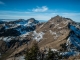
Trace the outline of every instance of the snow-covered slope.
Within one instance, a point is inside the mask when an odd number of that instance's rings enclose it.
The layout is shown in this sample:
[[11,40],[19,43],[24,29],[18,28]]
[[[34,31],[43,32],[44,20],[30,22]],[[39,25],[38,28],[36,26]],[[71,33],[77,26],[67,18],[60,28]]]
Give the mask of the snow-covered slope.
[[[70,35],[68,39],[69,39],[71,45],[72,43],[73,47],[77,48],[77,50],[80,50],[80,29],[76,28],[76,26],[70,25],[69,24],[70,31],[71,29]],[[71,48],[72,48],[72,47],[71,46]]]
[[69,35],[66,43],[67,49],[68,51],[67,52],[63,52],[63,55],[68,56],[75,56],[80,54],[80,29],[73,25],[69,25],[69,28],[71,31]]
[[34,19],[35,18],[31,18],[27,20],[21,19],[14,21],[4,22],[6,23],[0,24],[0,40],[9,41],[12,39],[13,39],[13,36],[14,38],[18,36],[21,37],[25,37],[25,35],[26,35],[30,32],[35,30],[36,29],[36,25],[40,22]]
[[[21,46],[26,45],[28,43],[28,41],[30,41],[31,40],[31,37],[28,37],[28,36],[30,32],[34,31],[36,29],[36,26],[40,22],[34,19],[34,18],[31,18],[27,20],[21,19],[14,21],[5,22],[0,24],[0,48],[1,50],[0,51],[1,54],[4,54],[4,52],[9,51],[12,52],[13,50],[16,51],[17,48],[21,47]],[[23,47],[24,49],[23,50],[26,48],[26,46]],[[19,50],[23,48],[20,48]],[[4,43],[1,42],[4,42]],[[4,44],[4,43],[6,43]],[[4,48],[4,49],[3,49]],[[8,53],[9,53],[9,52]]]

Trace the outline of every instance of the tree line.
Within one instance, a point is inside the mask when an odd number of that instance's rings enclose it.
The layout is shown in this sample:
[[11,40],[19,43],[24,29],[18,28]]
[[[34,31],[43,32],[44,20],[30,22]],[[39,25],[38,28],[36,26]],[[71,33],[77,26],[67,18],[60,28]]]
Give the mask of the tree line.
[[25,60],[57,60],[64,59],[66,58],[61,55],[60,56],[60,52],[54,51],[53,51],[49,48],[48,52],[47,50],[41,51],[40,51],[37,43],[36,43],[29,49],[27,49],[26,53]]

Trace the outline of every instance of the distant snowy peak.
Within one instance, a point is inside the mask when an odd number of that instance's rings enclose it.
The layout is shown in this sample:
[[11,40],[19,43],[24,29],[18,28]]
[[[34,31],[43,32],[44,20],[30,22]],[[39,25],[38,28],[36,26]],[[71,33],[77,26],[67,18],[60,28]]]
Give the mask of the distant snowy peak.
[[26,20],[20,20],[16,23],[19,27],[15,29],[19,31],[20,31],[21,34],[25,34],[27,32],[34,31],[36,29],[36,25],[40,22],[38,21],[33,18]]
[[[20,35],[24,34],[31,31],[34,31],[36,29],[36,25],[40,22],[34,19],[34,18],[31,18],[27,20],[21,19],[15,21],[10,21],[0,25],[1,26],[3,27],[1,28],[1,33],[0,33],[0,36],[4,36],[5,34],[6,36],[10,36],[11,35],[11,36],[14,36],[14,35],[16,36],[15,34]],[[4,32],[2,33],[2,32]],[[9,34],[10,33],[10,34]],[[14,33],[14,34],[13,34]],[[12,34],[12,35],[11,34]]]
[[21,19],[14,21],[10,21],[7,23],[12,24],[21,24],[21,25],[33,23],[36,24],[40,22],[34,19],[35,18],[31,18],[27,20]]
[[0,20],[0,24],[6,23],[5,22],[5,21]]

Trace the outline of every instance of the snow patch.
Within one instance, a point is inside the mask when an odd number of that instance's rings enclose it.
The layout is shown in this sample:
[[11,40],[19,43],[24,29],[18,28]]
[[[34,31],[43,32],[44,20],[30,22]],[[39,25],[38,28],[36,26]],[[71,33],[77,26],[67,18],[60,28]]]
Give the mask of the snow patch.
[[22,56],[18,56],[20,57],[15,57],[15,60],[26,60],[24,58],[26,57]]
[[9,28],[16,28],[21,25],[18,25],[20,24],[16,25],[15,25]]
[[57,26],[59,25],[58,23]]
[[70,29],[74,32],[71,32],[66,44],[68,51],[69,52],[65,52],[61,55],[67,56],[65,55],[70,56],[72,55],[75,56],[80,54],[80,40],[79,36],[80,34],[80,30],[78,29],[74,26],[70,25]]
[[18,24],[23,25],[27,23],[27,21],[25,20],[23,20],[15,24]]
[[74,51],[70,51],[66,52],[61,52],[60,55],[65,56],[76,56],[80,54],[80,52]]
[[75,34],[79,36],[80,36],[80,30],[74,26],[70,25],[70,29],[73,31],[74,31]]
[[7,41],[8,37],[4,37],[3,40],[3,41]]
[[39,41],[43,38],[44,33],[43,32],[37,33],[35,30],[32,35],[34,40]]
[[61,29],[63,27],[58,27],[58,29]]
[[57,51],[57,49],[51,49],[51,51]]
[[26,32],[25,34],[19,36],[22,37],[27,37],[25,36],[29,35],[30,32]]
[[71,44],[70,40],[70,36],[67,41],[66,45],[70,45]]
[[52,30],[49,30],[50,34],[55,35],[54,38],[55,39],[57,39],[58,35],[59,36],[56,32],[52,32]]
[[31,23],[33,22],[27,21],[29,22],[23,25],[25,26],[31,26]]
[[21,35],[26,33],[26,30],[21,30],[25,27],[24,26],[20,26],[22,27],[20,28],[15,29],[21,33]]
[[58,38],[58,35],[57,35],[53,38],[56,39]]
[[16,37],[9,36],[7,37],[0,37],[0,40],[2,40],[6,42],[8,42],[15,38]]
[[56,32],[52,32],[52,30],[49,30],[50,34],[55,35],[56,35]]

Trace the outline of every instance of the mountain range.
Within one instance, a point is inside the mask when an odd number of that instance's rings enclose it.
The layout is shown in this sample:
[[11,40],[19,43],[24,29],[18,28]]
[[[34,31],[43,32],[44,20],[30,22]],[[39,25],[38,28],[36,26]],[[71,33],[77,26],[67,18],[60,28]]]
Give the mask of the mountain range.
[[[31,47],[33,45],[34,41],[37,41],[39,48],[41,51],[46,49],[47,51],[49,48],[53,51],[58,51],[56,52],[60,51],[60,54],[63,56],[68,56],[70,60],[70,57],[73,58],[77,57],[75,56],[80,56],[80,23],[76,22],[69,18],[66,18],[58,15],[56,16],[51,18],[49,21],[45,22],[38,22],[40,21],[33,19],[35,18],[31,18],[27,20],[21,19],[15,21],[3,22],[5,21],[0,21],[0,58],[4,60],[10,60],[12,59],[14,55],[18,55],[19,58],[16,58],[16,60],[18,59],[20,60],[20,59],[24,60],[22,56],[22,54],[25,55],[25,53],[24,53],[27,47]],[[20,56],[22,57],[19,57]]]

